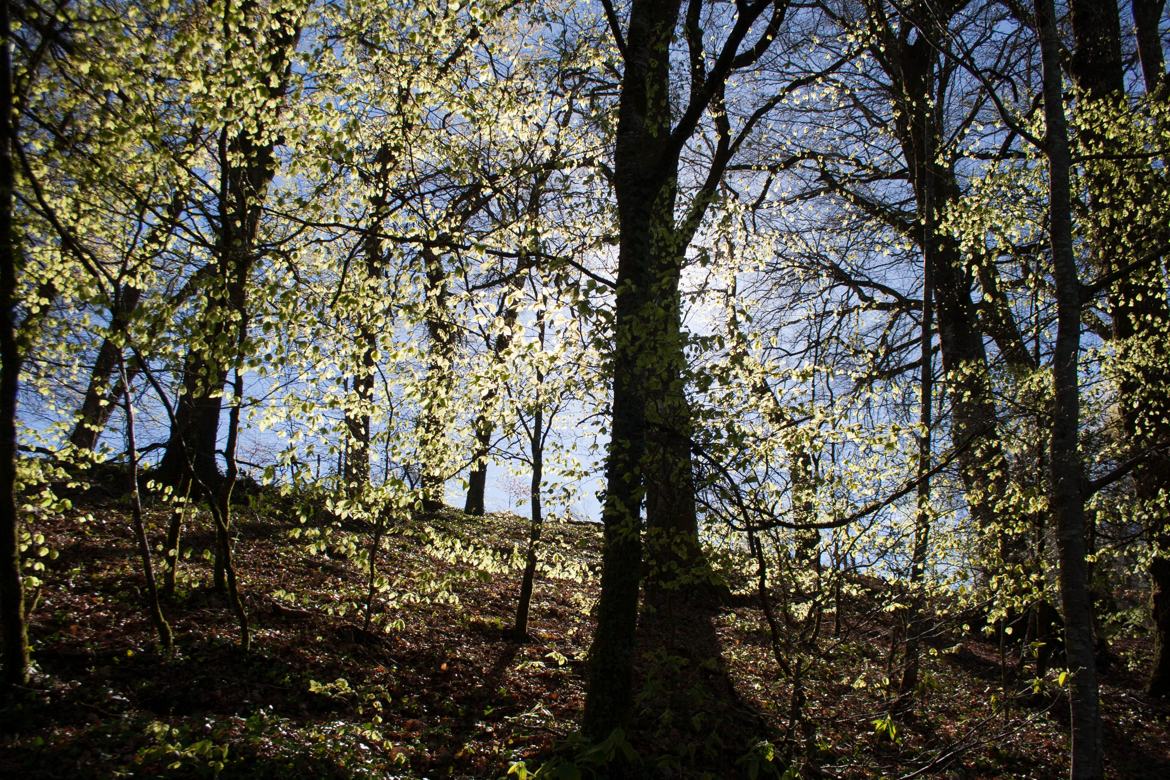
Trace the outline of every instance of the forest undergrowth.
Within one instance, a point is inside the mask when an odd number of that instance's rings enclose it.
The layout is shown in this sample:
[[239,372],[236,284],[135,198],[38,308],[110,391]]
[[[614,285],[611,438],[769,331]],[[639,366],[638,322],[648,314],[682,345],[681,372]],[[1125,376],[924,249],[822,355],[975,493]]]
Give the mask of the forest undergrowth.
[[[73,509],[39,519],[34,550],[45,563],[41,585],[30,594],[30,632],[36,675],[18,700],[0,713],[0,776],[17,778],[94,777],[526,777],[555,757],[552,776],[590,775],[592,755],[572,752],[584,699],[585,664],[598,589],[601,526],[561,520],[547,526],[527,641],[517,642],[509,633],[522,564],[528,521],[509,512],[472,517],[450,509],[401,523],[385,535],[377,566],[384,576],[366,622],[367,567],[360,541],[366,533],[269,489],[254,491],[239,511],[234,531],[244,601],[255,628],[252,650],[238,650],[233,613],[212,585],[213,532],[210,519],[198,516],[188,537],[175,592],[163,605],[177,637],[173,654],[161,655],[142,605],[143,587],[125,498],[94,489],[75,497]],[[947,604],[932,604],[932,630],[913,707],[900,702],[889,680],[901,626],[895,589],[876,577],[850,576],[823,620],[804,688],[803,716],[791,723],[791,685],[773,659],[768,629],[750,582],[726,570],[734,592],[714,621],[724,663],[742,707],[759,718],[770,740],[746,755],[698,743],[719,733],[713,712],[676,713],[676,722],[637,725],[623,744],[643,771],[673,777],[727,777],[781,776],[780,753],[795,746],[791,777],[1059,777],[1064,771],[1069,713],[1059,664],[1042,679],[1017,671],[1018,650]],[[1170,707],[1153,703],[1142,691],[1142,673],[1151,649],[1145,637],[1115,637],[1114,662],[1102,677],[1107,771],[1115,777],[1170,777]],[[161,548],[169,507],[156,502],[146,512],[151,539]]]

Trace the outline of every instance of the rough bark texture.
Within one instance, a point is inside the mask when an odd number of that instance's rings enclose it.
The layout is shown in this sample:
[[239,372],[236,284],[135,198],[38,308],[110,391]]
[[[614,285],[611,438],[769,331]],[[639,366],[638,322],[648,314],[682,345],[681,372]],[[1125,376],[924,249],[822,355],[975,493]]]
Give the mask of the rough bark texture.
[[17,249],[13,213],[15,177],[12,158],[12,146],[15,140],[12,119],[13,100],[11,66],[8,42],[10,29],[8,4],[4,3],[0,25],[0,118],[0,629],[3,633],[3,681],[6,687],[23,685],[27,682],[29,657],[19,542],[19,522],[15,492],[17,391],[22,359],[17,341],[15,308]]
[[1070,184],[1071,156],[1063,103],[1060,52],[1053,0],[1036,0],[1035,7],[1043,61],[1043,90],[1049,181],[1049,228],[1057,311],[1057,334],[1052,366],[1054,401],[1050,457],[1050,506],[1055,524],[1059,563],[1059,583],[1065,623],[1065,647],[1072,678],[1069,689],[1072,741],[1070,774],[1071,778],[1103,778],[1102,738],[1086,554],[1083,463],[1078,448],[1080,405],[1078,372],[1081,320],[1080,280],[1073,251]]
[[[681,221],[676,221],[679,158],[683,147],[712,102],[721,100],[729,74],[756,61],[774,41],[788,4],[766,0],[736,4],[736,21],[727,29],[722,47],[708,71],[699,0],[689,3],[684,34],[691,59],[691,98],[672,126],[670,46],[680,17],[681,0],[633,0],[622,49],[625,63],[619,104],[613,180],[617,201],[620,233],[615,318],[614,375],[611,440],[607,463],[602,586],[597,629],[591,654],[583,729],[586,736],[598,741],[623,724],[630,713],[640,579],[648,578],[642,635],[666,638],[665,652],[683,651],[694,668],[720,659],[709,617],[691,587],[706,574],[698,542],[691,457],[691,419],[684,388],[685,361],[679,285],[686,248],[699,226],[735,148],[725,118],[715,117],[719,138],[706,179]],[[711,642],[659,632],[676,614],[691,621]],[[767,28],[749,50],[739,48],[766,11],[771,13]],[[646,571],[643,562],[639,514],[644,489],[647,507]],[[716,697],[734,692],[703,686]],[[660,702],[664,713],[672,704]]]

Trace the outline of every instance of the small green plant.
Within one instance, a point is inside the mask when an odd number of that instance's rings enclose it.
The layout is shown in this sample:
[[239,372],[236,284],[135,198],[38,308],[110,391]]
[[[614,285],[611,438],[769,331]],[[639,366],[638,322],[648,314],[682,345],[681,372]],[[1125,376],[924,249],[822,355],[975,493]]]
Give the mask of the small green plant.
[[736,761],[736,766],[740,768],[740,775],[755,780],[762,777],[769,778],[780,778],[784,780],[794,779],[799,776],[795,769],[791,768],[782,772],[776,761],[777,756],[774,745],[766,740],[760,740],[747,753]]
[[191,737],[186,728],[174,727],[160,721],[152,721],[145,729],[153,744],[138,751],[135,763],[143,764],[164,763],[167,770],[174,771],[186,768],[193,770],[201,776],[218,777],[228,763],[229,744],[218,743],[208,737],[188,742]]
[[901,744],[901,738],[896,724],[889,713],[873,721],[874,733],[879,739],[884,738],[895,744]]

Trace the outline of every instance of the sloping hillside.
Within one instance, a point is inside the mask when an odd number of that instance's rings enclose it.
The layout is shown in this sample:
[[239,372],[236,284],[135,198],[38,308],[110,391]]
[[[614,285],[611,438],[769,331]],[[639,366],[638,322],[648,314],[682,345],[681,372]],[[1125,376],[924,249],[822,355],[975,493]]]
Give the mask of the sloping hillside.
[[[527,643],[510,637],[527,521],[504,513],[476,519],[451,511],[390,529],[378,560],[382,581],[366,628],[368,529],[325,521],[282,499],[255,501],[237,517],[236,540],[241,586],[255,632],[253,651],[243,655],[236,647],[234,620],[222,597],[210,589],[210,521],[195,522],[176,593],[163,605],[178,637],[175,654],[162,658],[154,648],[129,519],[119,498],[78,498],[76,509],[37,521],[35,550],[46,565],[31,611],[31,636],[39,675],[21,703],[3,712],[0,775],[23,778],[141,776],[210,777],[495,777],[534,771],[553,754],[563,757],[559,777],[597,764],[600,755],[575,753],[571,740],[583,703],[583,678],[596,593],[600,528],[589,524],[551,522],[545,527],[544,568],[537,582]],[[801,745],[792,765],[811,777],[1058,777],[1064,772],[1067,712],[1056,671],[1043,681],[1016,679],[1010,653],[956,622],[939,622],[925,658],[920,703],[910,711],[893,705],[887,681],[898,620],[880,581],[857,580],[824,616],[805,680],[804,718],[792,731],[792,684],[774,658],[770,632],[750,588],[720,609],[716,627],[724,661],[743,708],[756,718],[772,744],[738,756],[695,741],[715,733],[697,712],[684,713],[676,725],[638,729],[630,738],[641,770],[669,776],[736,776],[778,775],[786,743]],[[1110,770],[1118,777],[1170,777],[1170,712],[1145,701],[1135,674],[1149,649],[1138,644],[1121,646],[1122,661],[1104,679]],[[166,507],[149,508],[152,538],[161,539]]]

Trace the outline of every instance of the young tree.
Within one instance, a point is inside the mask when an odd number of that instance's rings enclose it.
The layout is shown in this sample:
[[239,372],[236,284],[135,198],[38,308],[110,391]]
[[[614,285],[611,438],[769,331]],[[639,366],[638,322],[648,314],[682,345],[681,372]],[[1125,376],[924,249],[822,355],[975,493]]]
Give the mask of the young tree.
[[1057,309],[1057,338],[1052,367],[1054,400],[1050,452],[1050,508],[1055,525],[1060,563],[1059,576],[1065,628],[1065,649],[1073,676],[1069,695],[1071,715],[1072,749],[1070,778],[1103,778],[1101,723],[1086,556],[1086,533],[1083,461],[1079,449],[1080,416],[1079,363],[1081,322],[1081,283],[1073,248],[1071,173],[1072,157],[1064,106],[1057,21],[1053,0],[1035,0],[1035,14],[1042,55],[1043,97],[1046,132],[1044,141],[1049,173],[1049,231]]

